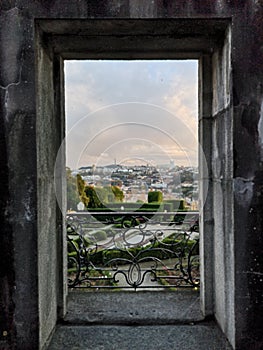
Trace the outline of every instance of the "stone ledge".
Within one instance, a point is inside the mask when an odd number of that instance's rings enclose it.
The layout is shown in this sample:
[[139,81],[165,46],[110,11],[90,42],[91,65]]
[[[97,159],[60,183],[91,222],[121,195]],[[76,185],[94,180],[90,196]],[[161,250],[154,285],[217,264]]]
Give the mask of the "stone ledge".
[[232,348],[214,323],[210,323],[205,325],[157,326],[65,326],[59,326],[52,340],[48,350],[87,350],[91,349],[102,350],[143,350],[151,350],[155,349],[162,350],[172,350],[176,349],[185,350],[231,350]]
[[200,303],[199,292],[188,291],[166,292],[139,291],[141,292],[95,292],[91,293],[87,292],[73,292],[69,294],[68,300],[67,313],[63,321],[64,323],[77,325],[84,324],[112,324],[136,325],[177,324],[186,324],[188,323],[202,321],[204,318],[200,310]]

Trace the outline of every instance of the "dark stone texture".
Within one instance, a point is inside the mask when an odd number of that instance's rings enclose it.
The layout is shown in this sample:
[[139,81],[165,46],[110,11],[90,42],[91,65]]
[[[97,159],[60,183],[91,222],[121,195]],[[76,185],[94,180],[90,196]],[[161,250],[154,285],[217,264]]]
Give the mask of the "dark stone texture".
[[[7,347],[7,340],[10,346],[11,340],[15,338],[14,309],[15,307],[13,299],[13,288],[15,281],[15,275],[13,267],[14,261],[13,253],[14,255],[13,236],[12,227],[10,223],[10,214],[7,210],[10,201],[9,182],[8,160],[7,153],[7,142],[4,128],[0,126],[0,194],[0,220],[1,224],[0,235],[1,244],[0,265],[0,328],[1,330],[0,339],[3,343],[2,348]],[[1,106],[5,105],[6,90],[0,90]],[[3,110],[1,110],[0,117],[0,124],[3,126],[5,121]],[[5,331],[8,333],[3,333]]]
[[235,130],[237,136],[235,144],[235,151],[238,147],[242,149],[246,144],[246,152],[236,152],[235,162],[235,166],[234,170],[236,177],[242,177],[248,179],[252,179],[256,170],[260,163],[260,148],[258,130],[258,125],[260,114],[260,105],[254,101],[252,101],[248,104],[239,105],[239,107],[235,107],[236,122],[236,126]]
[[5,297],[5,306],[4,311],[1,315],[1,338],[7,338],[10,348],[22,348],[28,343],[28,349],[35,348],[38,336],[38,308],[37,285],[37,265],[36,214],[37,210],[36,203],[36,179],[35,175],[36,161],[36,151],[34,122],[35,118],[34,111],[34,73],[29,50],[25,55],[28,37],[33,35],[25,31],[29,23],[24,18],[21,11],[13,7],[9,11],[1,13],[0,29],[1,35],[0,48],[1,56],[1,75],[0,84],[2,100],[1,109],[1,142],[3,146],[1,150],[1,157],[6,157],[6,164],[1,166],[1,170],[5,171],[1,179],[1,183],[4,187],[1,193],[1,204],[0,211],[3,216],[1,231],[1,246],[4,252],[1,256],[0,268],[3,273],[1,297]]
[[[234,149],[235,153],[234,164],[234,176],[243,182],[243,186],[236,191],[234,216],[235,230],[236,292],[236,314],[237,324],[236,329],[237,349],[261,349],[263,345],[262,332],[262,318],[263,312],[262,308],[263,288],[262,269],[263,265],[262,256],[262,234],[263,230],[262,223],[262,188],[263,184],[261,151],[262,137],[259,133],[259,126],[260,110],[263,96],[261,85],[263,78],[262,68],[263,64],[263,53],[261,48],[263,33],[262,19],[263,15],[262,1],[254,4],[247,2],[244,15],[233,19],[233,50],[232,54],[233,66],[233,84],[235,91],[234,128]],[[242,202],[237,194],[243,191],[244,198]]]

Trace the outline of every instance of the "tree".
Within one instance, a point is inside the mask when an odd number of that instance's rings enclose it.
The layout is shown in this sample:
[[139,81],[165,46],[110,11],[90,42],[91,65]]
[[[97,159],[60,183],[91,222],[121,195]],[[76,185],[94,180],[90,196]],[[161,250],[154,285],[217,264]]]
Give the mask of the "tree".
[[115,199],[115,201],[119,202],[123,202],[124,196],[124,194],[122,190],[117,186],[111,186],[111,189],[114,195]]
[[89,197],[87,197],[85,190],[85,182],[82,178],[80,174],[77,174],[77,186],[80,200],[82,201],[86,208],[87,206],[88,208],[89,201]]
[[107,203],[109,202],[109,195],[111,191],[110,190],[109,186],[105,186],[107,187],[95,187],[96,194],[101,204],[101,206],[102,206]]
[[97,193],[94,187],[92,186],[86,186],[84,191],[89,200],[88,203],[87,207],[90,208],[99,208],[103,207],[103,205],[97,194]]
[[77,180],[76,178],[72,176],[72,172],[71,172],[70,168],[66,168],[66,172],[67,188],[67,210],[71,209],[75,210],[77,209],[77,205],[79,201],[79,198],[77,184]]
[[124,198],[124,194],[123,191],[116,186],[108,186],[100,187],[86,186],[85,189],[85,193],[89,200],[88,207],[91,208],[102,208],[109,203],[118,202],[122,202]]

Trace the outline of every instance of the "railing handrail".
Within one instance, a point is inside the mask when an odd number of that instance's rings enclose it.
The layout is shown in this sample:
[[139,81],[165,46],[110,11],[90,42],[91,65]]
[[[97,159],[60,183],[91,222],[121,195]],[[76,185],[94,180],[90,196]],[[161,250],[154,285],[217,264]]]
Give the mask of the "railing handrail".
[[68,213],[66,218],[67,222],[68,247],[70,250],[68,256],[69,270],[69,288],[134,288],[158,288],[199,288],[199,239],[198,226],[199,211],[177,211],[170,212],[160,211],[120,211],[98,211],[74,212]]
[[86,211],[84,212],[72,212],[65,214],[68,216],[76,216],[105,215],[109,216],[120,215],[150,215],[150,214],[166,216],[173,215],[184,215],[188,216],[193,215],[199,215],[199,211],[191,211],[193,212],[185,211],[168,212],[164,211],[115,211],[105,211],[107,212],[99,211],[94,211],[88,212],[90,211]]

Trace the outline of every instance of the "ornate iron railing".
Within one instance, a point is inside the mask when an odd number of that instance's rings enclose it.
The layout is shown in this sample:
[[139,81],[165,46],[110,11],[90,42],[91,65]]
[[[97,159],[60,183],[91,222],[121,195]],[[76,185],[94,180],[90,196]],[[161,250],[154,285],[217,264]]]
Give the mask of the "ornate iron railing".
[[84,212],[82,213],[71,213],[67,215],[68,261],[68,287],[73,288],[90,288],[103,289],[107,288],[128,289],[148,288],[153,289],[176,288],[199,288],[199,237],[198,212],[181,212],[176,214],[169,212]]

